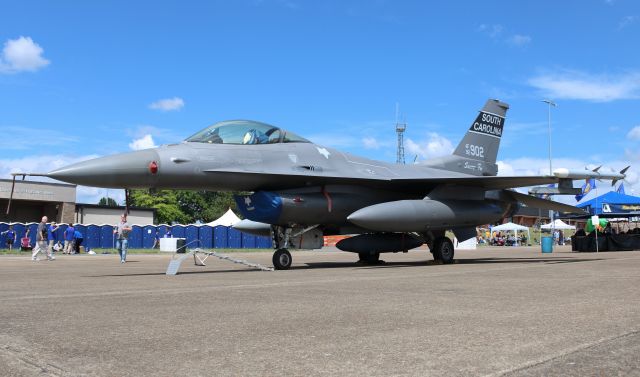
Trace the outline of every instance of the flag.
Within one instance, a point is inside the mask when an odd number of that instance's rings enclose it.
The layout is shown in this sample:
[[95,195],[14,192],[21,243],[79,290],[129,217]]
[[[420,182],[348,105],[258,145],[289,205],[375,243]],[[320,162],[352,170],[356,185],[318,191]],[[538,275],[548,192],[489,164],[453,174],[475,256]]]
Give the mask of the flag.
[[617,193],[624,195],[625,195],[625,190],[623,184],[624,183],[621,183],[618,188],[617,191]]
[[594,178],[590,178],[592,179],[587,179],[585,183],[582,187],[582,191],[581,194],[576,195],[575,198],[577,202],[578,202],[585,196],[593,189],[596,187],[596,183]]

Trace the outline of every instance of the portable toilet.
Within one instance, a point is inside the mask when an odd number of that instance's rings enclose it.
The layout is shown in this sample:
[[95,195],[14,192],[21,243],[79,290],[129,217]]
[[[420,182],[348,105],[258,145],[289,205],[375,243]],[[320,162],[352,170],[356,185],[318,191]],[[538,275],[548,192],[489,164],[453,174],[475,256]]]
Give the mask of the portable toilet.
[[30,244],[35,246],[36,242],[36,235],[37,231],[38,223],[28,223],[24,225],[29,232]]
[[231,227],[229,227],[228,230],[228,248],[238,249],[242,248],[242,232],[238,231],[238,230]]
[[241,232],[242,242],[242,248],[256,248],[256,236],[247,233]]
[[[6,234],[4,234],[8,229],[9,228],[9,224],[8,223],[0,222],[0,249],[4,249],[6,246]],[[19,242],[16,242],[18,245],[19,247]]]
[[198,247],[201,247],[199,237],[199,227],[196,225],[191,224],[191,225],[186,226],[185,233],[186,243],[185,241],[186,248],[190,249]]
[[203,225],[199,227],[199,232],[198,236],[200,243],[200,247],[205,249],[209,249],[213,248],[213,243],[214,245],[213,238],[214,236],[212,227],[208,225]]
[[143,227],[139,225],[132,225],[131,227],[132,229],[129,235],[128,242],[128,247],[134,249],[141,249],[143,246]]
[[83,245],[86,238],[87,234],[87,229],[86,225],[80,224],[74,224],[75,231],[79,231],[82,234],[83,238]]
[[55,237],[57,242],[58,241],[62,244],[64,245],[64,232],[68,226],[66,223],[60,223],[57,228],[55,232]]
[[271,237],[267,236],[256,236],[256,248],[264,248],[268,249],[272,248],[272,241]]
[[74,228],[76,232],[77,231],[81,233],[83,240],[81,246],[84,246],[86,250],[87,230],[87,229],[86,225],[80,224],[74,224]]
[[[93,249],[101,247],[101,237],[100,226],[93,224],[86,225],[87,233],[83,242],[86,248]],[[60,238],[57,239],[60,240]]]
[[115,248],[115,242],[114,227],[111,225],[104,224],[100,226],[100,248]]
[[215,226],[213,230],[214,236],[213,248],[228,248],[228,227],[220,225],[219,226]]
[[157,226],[159,239],[160,238],[166,237],[165,236],[170,229],[170,226],[166,224],[161,224]]
[[176,224],[178,225],[173,225],[171,229],[172,233],[172,236],[175,238],[186,238],[185,236],[186,228],[184,225]]
[[142,229],[142,248],[149,249],[153,248],[155,241],[157,231],[157,227],[154,225],[145,225]]
[[20,223],[14,223],[9,225],[13,225],[13,228],[16,233],[16,239],[17,239],[16,243],[19,248],[21,240],[25,235],[26,229],[26,228],[24,224]]

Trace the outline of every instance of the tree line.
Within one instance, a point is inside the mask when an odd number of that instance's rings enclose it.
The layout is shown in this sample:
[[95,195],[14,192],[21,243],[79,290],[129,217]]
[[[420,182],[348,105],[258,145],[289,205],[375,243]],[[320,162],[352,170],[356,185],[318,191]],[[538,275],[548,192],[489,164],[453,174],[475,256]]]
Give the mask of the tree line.
[[[145,190],[130,190],[129,197],[131,207],[137,207],[156,208],[157,222],[169,224],[174,223],[187,224],[199,221],[206,223],[214,220],[220,217],[230,208],[237,212],[236,204],[233,198],[233,193],[225,192],[162,190],[153,191]],[[118,206],[117,202],[112,198],[106,198],[102,197],[98,204],[108,206]]]

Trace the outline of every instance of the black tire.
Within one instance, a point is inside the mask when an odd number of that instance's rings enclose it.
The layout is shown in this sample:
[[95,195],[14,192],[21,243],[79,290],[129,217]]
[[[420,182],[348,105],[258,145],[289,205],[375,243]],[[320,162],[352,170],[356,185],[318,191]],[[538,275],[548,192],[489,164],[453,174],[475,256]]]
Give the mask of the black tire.
[[454,260],[454,247],[452,242],[449,238],[445,237],[441,237],[434,241],[434,248],[433,252],[434,260],[440,261],[444,264],[452,264]]
[[290,268],[292,264],[292,257],[287,249],[279,249],[274,252],[272,260],[274,269],[279,270],[286,270]]

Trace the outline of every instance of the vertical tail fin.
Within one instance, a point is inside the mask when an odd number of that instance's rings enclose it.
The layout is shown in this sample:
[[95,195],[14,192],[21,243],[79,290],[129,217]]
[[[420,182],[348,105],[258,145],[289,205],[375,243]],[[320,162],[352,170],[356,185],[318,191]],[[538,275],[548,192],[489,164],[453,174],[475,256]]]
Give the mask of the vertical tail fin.
[[437,168],[459,172],[473,175],[486,176],[493,176],[497,175],[497,168],[496,161],[506,115],[509,105],[498,100],[494,99],[489,99],[481,110],[462,140],[453,153],[453,155],[427,161],[425,165]]
[[453,154],[468,159],[484,163],[484,167],[481,175],[497,175],[497,170],[496,161],[504,124],[506,113],[509,107],[506,103],[491,99],[487,101],[468,131],[456,149]]

